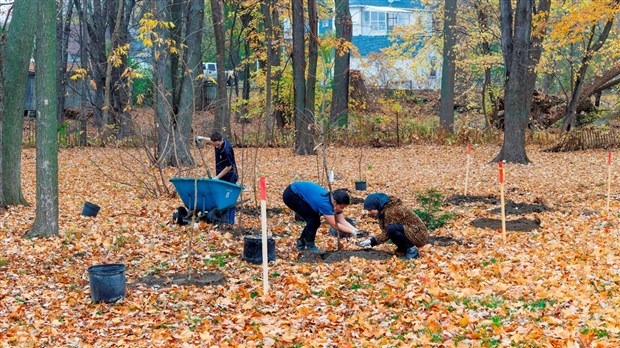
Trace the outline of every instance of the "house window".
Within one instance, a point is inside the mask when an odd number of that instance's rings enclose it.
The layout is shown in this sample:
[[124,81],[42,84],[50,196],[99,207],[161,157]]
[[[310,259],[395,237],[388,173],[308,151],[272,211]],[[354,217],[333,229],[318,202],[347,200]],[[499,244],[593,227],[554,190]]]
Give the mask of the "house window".
[[364,12],[364,21],[366,24],[366,26],[370,26],[370,29],[374,31],[386,31],[386,12]]
[[387,22],[387,31],[392,33],[394,26],[405,26],[409,25],[410,21],[410,17],[408,13],[388,13],[386,14]]

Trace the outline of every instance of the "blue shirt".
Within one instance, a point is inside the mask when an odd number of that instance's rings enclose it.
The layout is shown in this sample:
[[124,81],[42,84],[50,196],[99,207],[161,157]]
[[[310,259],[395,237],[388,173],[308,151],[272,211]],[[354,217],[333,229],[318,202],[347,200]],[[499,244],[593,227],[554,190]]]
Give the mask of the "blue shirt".
[[236,183],[238,179],[237,169],[232,146],[228,141],[229,140],[224,139],[222,145],[219,147],[215,148],[216,174],[217,175],[225,169],[226,167],[231,166],[232,168],[228,173],[221,178],[221,180],[227,181],[232,183]]
[[317,184],[312,182],[295,182],[290,185],[292,191],[301,196],[304,201],[307,202],[314,211],[322,215],[334,215],[334,209],[330,201],[329,195],[329,191]]

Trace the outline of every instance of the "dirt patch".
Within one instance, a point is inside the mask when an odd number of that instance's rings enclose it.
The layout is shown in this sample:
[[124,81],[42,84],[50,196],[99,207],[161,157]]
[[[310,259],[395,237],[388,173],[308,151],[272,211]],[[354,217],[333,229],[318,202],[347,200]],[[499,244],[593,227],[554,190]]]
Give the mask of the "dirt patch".
[[459,245],[463,245],[463,243],[461,240],[452,238],[451,236],[429,236],[428,240],[428,244],[430,244],[434,246],[444,246]]
[[[513,231],[525,232],[529,232],[533,230],[541,228],[541,220],[537,218],[532,220],[524,218],[520,218],[515,220],[506,221],[506,230]],[[469,223],[471,225],[480,228],[489,228],[493,230],[497,230],[502,228],[500,219],[478,218]]]
[[493,195],[485,196],[467,196],[458,194],[460,195],[454,195],[444,200],[444,203],[454,205],[462,205],[472,203],[482,203],[487,204],[496,205],[501,203],[499,198]]
[[392,257],[393,254],[382,251],[371,249],[362,249],[360,250],[342,250],[328,251],[324,254],[319,254],[308,251],[300,252],[298,258],[298,262],[303,263],[317,263],[321,262],[326,263],[334,263],[343,261],[353,257],[357,257],[369,260],[386,260]]
[[241,227],[237,225],[227,225],[223,226],[221,225],[217,227],[222,234],[230,233],[235,237],[242,237],[250,235],[261,235],[261,231],[258,230],[254,228],[247,228]]
[[[519,214],[538,213],[549,211],[553,210],[552,209],[542,204],[518,203],[508,200],[505,205],[505,210],[506,214],[512,214],[517,215]],[[496,214],[501,214],[501,207],[497,208],[493,209],[489,212]]]
[[174,285],[191,285],[201,287],[216,285],[225,285],[225,279],[223,274],[216,272],[205,272],[207,273],[196,274],[189,278],[186,273],[177,273],[160,275],[153,273],[141,278],[137,279],[134,285],[141,283],[149,287],[158,288],[165,288]]

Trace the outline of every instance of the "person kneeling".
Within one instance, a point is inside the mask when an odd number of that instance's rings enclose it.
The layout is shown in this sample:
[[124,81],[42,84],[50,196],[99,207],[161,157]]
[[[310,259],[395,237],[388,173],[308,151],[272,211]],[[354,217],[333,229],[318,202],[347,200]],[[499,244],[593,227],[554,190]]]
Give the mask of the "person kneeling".
[[420,257],[418,248],[426,244],[428,239],[428,230],[422,220],[411,210],[405,207],[400,199],[381,193],[374,193],[367,196],[363,205],[369,216],[376,218],[383,232],[357,244],[361,247],[373,247],[390,240],[397,246],[396,254],[404,254],[403,259],[407,260]]

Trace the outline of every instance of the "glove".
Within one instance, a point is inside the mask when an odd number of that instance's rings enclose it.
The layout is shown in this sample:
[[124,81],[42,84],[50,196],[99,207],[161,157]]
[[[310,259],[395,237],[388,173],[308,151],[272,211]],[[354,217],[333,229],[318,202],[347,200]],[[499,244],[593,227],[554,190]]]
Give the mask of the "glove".
[[371,247],[371,239],[367,239],[363,241],[362,241],[357,244],[360,247]]
[[353,236],[357,238],[361,238],[365,237],[369,235],[369,232],[362,230],[354,230],[352,233]]

